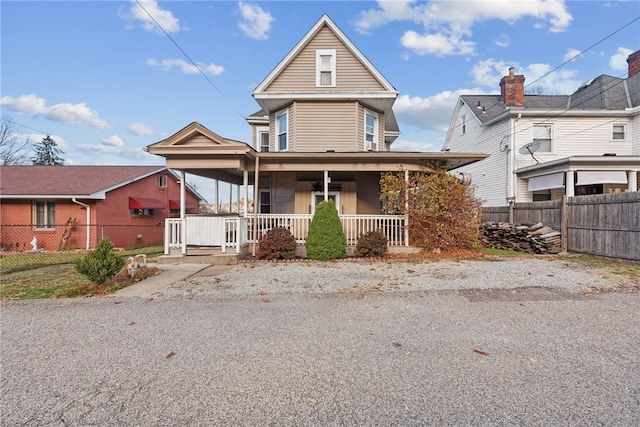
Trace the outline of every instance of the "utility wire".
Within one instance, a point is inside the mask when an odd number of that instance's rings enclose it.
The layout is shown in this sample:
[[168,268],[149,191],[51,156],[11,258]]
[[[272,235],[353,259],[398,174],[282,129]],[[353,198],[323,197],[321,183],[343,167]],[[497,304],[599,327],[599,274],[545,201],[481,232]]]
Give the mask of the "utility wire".
[[202,70],[199,66],[175,40],[165,30],[162,26],[142,4],[139,0],[136,0],[136,2],[139,6],[153,21],[157,26],[171,41],[189,61],[199,72],[216,91],[222,96],[225,101],[229,103],[235,112],[241,117],[245,120],[245,117],[214,83],[211,80]]

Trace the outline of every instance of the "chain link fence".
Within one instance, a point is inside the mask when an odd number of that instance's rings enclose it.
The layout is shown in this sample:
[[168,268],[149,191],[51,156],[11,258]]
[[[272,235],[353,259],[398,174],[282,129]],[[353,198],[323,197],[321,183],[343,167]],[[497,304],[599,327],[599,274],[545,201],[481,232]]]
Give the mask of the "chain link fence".
[[4,272],[38,266],[69,263],[93,248],[104,238],[108,238],[117,250],[124,250],[147,247],[158,247],[158,253],[162,251],[164,231],[164,225],[138,225],[78,224],[69,222],[65,224],[58,224],[45,228],[37,228],[30,224],[23,224],[1,225],[0,230],[0,271]]

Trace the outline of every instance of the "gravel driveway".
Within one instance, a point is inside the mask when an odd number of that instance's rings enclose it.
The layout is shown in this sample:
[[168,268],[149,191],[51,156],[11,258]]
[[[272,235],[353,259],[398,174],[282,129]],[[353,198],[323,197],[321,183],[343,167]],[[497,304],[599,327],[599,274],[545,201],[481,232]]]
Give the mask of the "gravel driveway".
[[388,426],[460,425],[577,426],[595,425],[640,426],[640,295],[627,284],[553,261],[525,257],[517,261],[472,261],[425,263],[342,263],[244,264],[212,277],[193,277],[152,298],[112,297],[11,302],[0,305],[0,425],[5,426],[326,426],[365,425]]

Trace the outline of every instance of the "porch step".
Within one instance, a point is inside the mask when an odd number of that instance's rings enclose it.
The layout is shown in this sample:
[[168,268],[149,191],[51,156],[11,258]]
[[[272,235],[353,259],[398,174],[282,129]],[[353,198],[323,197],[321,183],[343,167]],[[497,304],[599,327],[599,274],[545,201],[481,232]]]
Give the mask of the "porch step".
[[157,264],[163,264],[193,263],[198,264],[221,265],[233,265],[237,264],[241,254],[230,253],[224,254],[219,254],[209,254],[191,255],[191,254],[184,256],[180,254],[163,255],[157,258]]

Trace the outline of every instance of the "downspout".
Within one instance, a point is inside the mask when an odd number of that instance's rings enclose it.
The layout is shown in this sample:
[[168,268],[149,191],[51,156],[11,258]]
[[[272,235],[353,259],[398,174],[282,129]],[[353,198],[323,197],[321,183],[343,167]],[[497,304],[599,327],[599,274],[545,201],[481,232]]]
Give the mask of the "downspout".
[[508,175],[507,197],[507,201],[511,203],[515,202],[516,192],[517,192],[516,187],[517,183],[515,174],[514,174],[516,162],[515,144],[516,134],[516,122],[522,117],[521,113],[518,113],[517,117],[511,120],[510,126],[510,130],[509,153],[507,161]]
[[72,202],[86,208],[86,250],[90,250],[90,205],[80,202],[74,197],[73,199],[72,197]]

